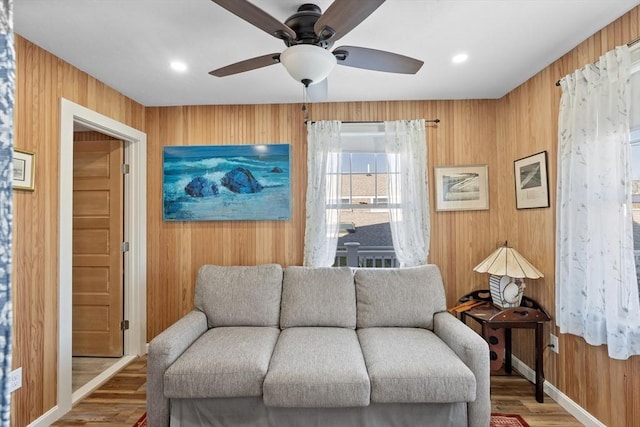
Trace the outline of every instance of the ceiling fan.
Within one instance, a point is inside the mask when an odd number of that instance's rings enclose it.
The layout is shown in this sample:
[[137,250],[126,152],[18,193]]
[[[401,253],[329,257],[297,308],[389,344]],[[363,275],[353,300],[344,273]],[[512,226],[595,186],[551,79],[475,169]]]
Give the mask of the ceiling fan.
[[307,3],[301,5],[296,12],[282,23],[247,0],[211,0],[215,3],[274,37],[283,40],[287,48],[281,53],[272,53],[238,62],[209,72],[213,76],[222,77],[252,70],[275,64],[282,63],[292,77],[304,85],[310,98],[317,101],[327,99],[327,77],[336,64],[364,69],[394,73],[416,74],[423,65],[423,61],[398,54],[380,50],[353,46],[341,46],[329,52],[335,41],[347,34],[380,6],[386,0],[335,0],[323,14],[318,5]]

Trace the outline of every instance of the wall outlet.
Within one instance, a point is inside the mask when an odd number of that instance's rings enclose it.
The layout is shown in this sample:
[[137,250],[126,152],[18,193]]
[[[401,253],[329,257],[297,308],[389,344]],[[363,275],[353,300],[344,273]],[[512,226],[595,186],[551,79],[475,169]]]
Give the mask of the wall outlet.
[[8,392],[12,392],[22,387],[22,368],[20,367],[10,372],[9,377]]
[[552,334],[550,334],[550,346],[552,351],[559,354],[559,347],[558,338],[556,335]]

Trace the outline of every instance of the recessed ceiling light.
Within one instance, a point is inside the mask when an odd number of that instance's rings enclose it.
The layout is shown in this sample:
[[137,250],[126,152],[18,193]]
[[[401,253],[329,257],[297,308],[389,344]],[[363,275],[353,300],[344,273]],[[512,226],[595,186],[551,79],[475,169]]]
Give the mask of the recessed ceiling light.
[[187,66],[184,62],[178,61],[172,61],[170,64],[171,69],[178,72],[184,72],[187,70]]
[[468,58],[468,54],[465,53],[461,53],[454,56],[453,55],[452,62],[457,64],[460,63],[466,62]]

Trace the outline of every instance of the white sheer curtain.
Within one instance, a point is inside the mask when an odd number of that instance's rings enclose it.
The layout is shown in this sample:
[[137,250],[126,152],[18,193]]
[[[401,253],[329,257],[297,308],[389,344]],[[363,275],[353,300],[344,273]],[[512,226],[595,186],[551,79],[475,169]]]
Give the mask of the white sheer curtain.
[[415,266],[425,264],[428,256],[430,237],[430,219],[427,183],[427,150],[425,126],[425,120],[413,120],[411,121],[401,121],[385,122],[386,148],[388,167],[388,197],[393,246],[401,267]]
[[308,142],[308,179],[306,197],[306,220],[303,264],[307,266],[320,267],[331,267],[334,263],[336,253],[340,221],[341,151],[340,140],[340,121],[320,121],[307,124]]
[[629,144],[630,56],[626,45],[604,54],[596,64],[590,64],[561,79],[562,93],[559,117],[559,134],[556,248],[556,320],[561,332],[582,336],[590,345],[607,344],[609,356],[616,359],[624,359],[640,353],[640,304],[634,261],[631,210],[630,148]]

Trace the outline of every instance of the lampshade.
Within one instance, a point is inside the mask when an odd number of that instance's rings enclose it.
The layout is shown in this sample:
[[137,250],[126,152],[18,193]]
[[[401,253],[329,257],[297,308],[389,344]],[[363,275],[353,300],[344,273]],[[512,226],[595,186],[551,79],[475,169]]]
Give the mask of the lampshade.
[[330,74],[337,62],[336,58],[332,53],[325,49],[314,45],[304,44],[289,46],[280,56],[280,61],[292,77],[297,81],[302,82],[305,86],[323,81]]
[[488,273],[497,276],[509,276],[513,278],[524,278],[537,279],[545,276],[530,263],[518,252],[514,248],[508,247],[505,242],[505,245],[500,247],[491,254],[472,270],[482,273]]

